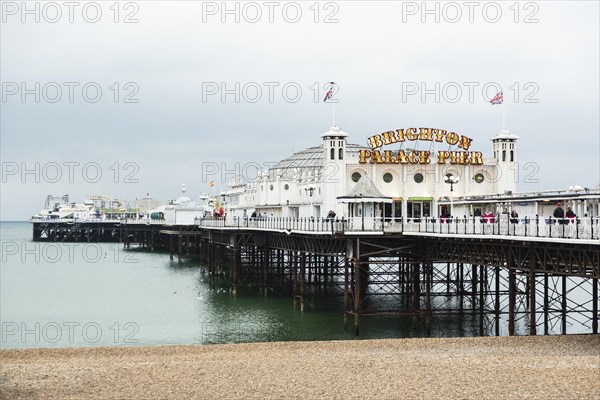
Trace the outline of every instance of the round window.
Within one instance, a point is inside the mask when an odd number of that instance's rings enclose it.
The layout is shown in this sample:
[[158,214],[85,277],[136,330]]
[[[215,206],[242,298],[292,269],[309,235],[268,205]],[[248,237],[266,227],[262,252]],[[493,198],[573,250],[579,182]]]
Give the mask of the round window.
[[270,188],[271,191],[273,191],[274,186],[271,184],[269,188]]
[[285,184],[284,187],[285,190],[289,190],[289,185],[287,184]]
[[416,183],[420,183],[423,182],[424,178],[422,174],[420,173],[416,173],[414,176],[414,180]]
[[478,173],[474,176],[474,180],[478,183],[482,183],[485,179],[483,174],[479,173]]
[[385,173],[383,176],[383,178],[384,182],[389,183],[393,180],[393,175],[390,173]]
[[362,175],[358,172],[354,172],[351,177],[352,181],[354,182],[358,182],[360,180],[361,176]]

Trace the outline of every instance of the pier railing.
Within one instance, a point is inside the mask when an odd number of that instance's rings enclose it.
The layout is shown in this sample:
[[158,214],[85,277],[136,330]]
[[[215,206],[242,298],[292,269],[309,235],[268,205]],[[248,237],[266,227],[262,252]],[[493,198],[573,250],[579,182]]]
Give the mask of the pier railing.
[[132,224],[163,225],[167,222],[163,219],[152,219],[144,218],[130,219],[132,218],[124,219],[115,219],[93,218],[80,219],[78,218],[52,218],[36,217],[32,217],[29,222],[42,223],[57,224],[61,224],[68,223],[66,224],[83,223],[96,223],[119,224]]
[[559,218],[535,216],[534,218],[527,217],[523,218],[512,218],[507,214],[489,218],[478,217],[446,218],[408,218],[403,227],[403,232],[414,232],[444,234],[481,235],[492,235],[526,237],[533,237],[571,239],[599,239],[600,218],[596,217],[572,218]]
[[246,228],[262,230],[278,230],[289,231],[318,232],[336,234],[365,232],[370,233],[423,233],[443,235],[485,235],[571,239],[591,239],[600,240],[600,218],[596,217],[572,218],[534,217],[512,218],[508,215],[502,215],[491,218],[476,217],[448,218],[431,217],[411,218],[392,218],[370,217],[336,218],[290,217],[247,218],[238,217],[228,218],[204,218],[195,220],[195,225],[216,228]]
[[195,219],[195,224],[204,227],[211,227],[246,228],[268,230],[303,231],[332,233],[343,232],[347,229],[348,220],[344,219],[319,218],[303,217],[281,217],[259,218],[251,218],[233,217],[232,219],[226,218],[199,218]]

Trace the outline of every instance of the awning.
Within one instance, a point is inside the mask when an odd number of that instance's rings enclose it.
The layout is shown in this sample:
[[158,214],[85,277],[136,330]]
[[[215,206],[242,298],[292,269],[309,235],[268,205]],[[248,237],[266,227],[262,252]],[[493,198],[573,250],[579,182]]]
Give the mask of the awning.
[[392,200],[395,201],[403,201],[403,198],[401,197],[392,197]]
[[392,203],[392,197],[388,197],[379,191],[371,179],[367,175],[363,175],[352,190],[346,195],[337,197],[337,201],[344,203]]
[[408,201],[433,201],[433,197],[429,196],[413,196],[408,198]]

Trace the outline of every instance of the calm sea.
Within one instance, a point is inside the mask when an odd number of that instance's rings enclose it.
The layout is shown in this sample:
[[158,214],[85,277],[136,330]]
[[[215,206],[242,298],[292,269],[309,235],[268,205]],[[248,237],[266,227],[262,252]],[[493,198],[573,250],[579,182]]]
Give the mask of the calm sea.
[[[258,289],[248,289],[233,297],[227,292],[225,283],[210,288],[196,258],[180,263],[170,260],[168,254],[124,249],[117,243],[92,244],[31,242],[32,228],[28,222],[1,222],[2,260],[0,274],[0,318],[2,325],[1,348],[65,347],[128,345],[200,344],[269,341],[354,339],[352,333],[343,331],[342,298],[329,298],[312,304],[309,311],[294,310],[290,293],[274,293],[267,297],[259,296]],[[428,336],[423,323],[409,317],[362,317],[360,339]],[[430,335],[440,337],[478,335],[478,324],[474,316],[456,316],[433,317]]]

